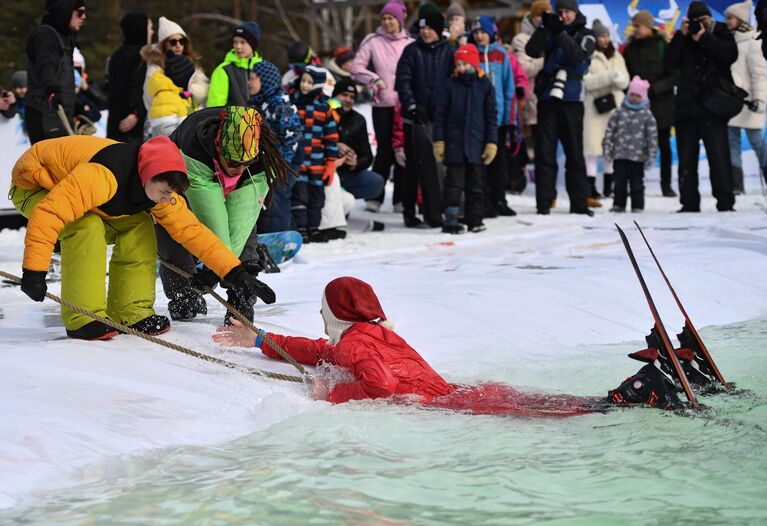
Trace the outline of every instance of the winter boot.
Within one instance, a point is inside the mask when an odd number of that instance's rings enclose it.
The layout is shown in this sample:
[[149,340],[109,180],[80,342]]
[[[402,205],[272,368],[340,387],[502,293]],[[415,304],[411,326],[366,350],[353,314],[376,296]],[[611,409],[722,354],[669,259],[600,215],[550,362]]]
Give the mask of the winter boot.
[[313,243],[327,243],[329,240],[325,234],[325,231],[321,231],[316,228],[310,228],[308,231],[308,242]]
[[460,207],[454,206],[445,207],[444,218],[442,229],[442,233],[456,234],[464,233],[464,227],[459,222]]
[[504,201],[497,203],[496,207],[500,216],[515,216],[518,214]]
[[646,364],[634,375],[629,377],[618,387],[608,392],[609,401],[617,405],[643,404],[662,409],[675,409],[683,406],[677,395],[673,384],[654,364]]
[[478,233],[482,232],[486,230],[486,226],[482,223],[479,223],[481,224],[469,226],[468,228],[469,232],[474,233]]
[[588,198],[587,196],[587,206],[590,208],[598,208],[602,207],[602,205],[599,200],[593,197],[589,196]]
[[612,195],[613,179],[613,173],[604,173],[603,176],[604,177],[603,194],[604,197],[609,197]]
[[677,193],[671,188],[670,183],[668,184],[661,183],[661,189],[663,197],[677,197]]
[[737,167],[733,166],[732,169],[733,191],[733,195],[744,195],[744,175],[742,167]]
[[598,192],[596,184],[596,177],[594,176],[588,176],[588,178],[590,189],[590,196],[594,199],[600,199],[604,196]]
[[177,321],[190,320],[194,318],[199,314],[203,315],[207,315],[207,307],[206,302],[202,294],[192,290],[189,291],[168,302],[168,309],[170,317],[173,321]]
[[429,228],[428,225],[424,224],[417,216],[413,215],[408,215],[403,215],[405,227],[410,228]]
[[623,213],[626,211],[625,207],[613,206],[610,210],[610,212],[615,213]]
[[329,228],[331,229],[326,229],[319,231],[324,236],[327,241],[339,239],[345,239],[347,235],[346,231],[339,228]]
[[110,339],[121,333],[119,331],[103,323],[97,321],[93,321],[76,330],[66,330],[67,336],[71,338],[93,341],[94,340],[105,340]]
[[165,333],[170,330],[170,320],[165,316],[155,314],[147,317],[131,325],[130,328],[145,334],[154,336]]

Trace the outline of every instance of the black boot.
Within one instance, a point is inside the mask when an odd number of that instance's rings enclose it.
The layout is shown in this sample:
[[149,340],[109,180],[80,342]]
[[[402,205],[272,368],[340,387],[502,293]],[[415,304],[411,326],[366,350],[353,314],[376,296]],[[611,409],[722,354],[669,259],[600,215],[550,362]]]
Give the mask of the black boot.
[[604,196],[598,192],[596,185],[596,176],[588,176],[589,183],[590,189],[590,196],[594,199],[600,199]]
[[339,228],[332,228],[328,229],[317,231],[323,235],[326,241],[334,240],[339,239],[345,239],[347,235],[346,231]]
[[183,295],[179,295],[168,302],[168,309],[170,317],[173,321],[190,320],[196,317],[198,314],[203,315],[207,315],[207,306],[204,297],[199,293],[189,288]]
[[154,336],[167,332],[170,328],[170,320],[165,316],[155,314],[147,317],[129,326],[131,328],[142,333]]
[[604,173],[603,177],[604,177],[603,193],[604,197],[609,197],[612,195],[613,179],[613,173]]
[[66,330],[68,337],[77,339],[88,340],[104,340],[109,339],[121,333],[119,331],[107,325],[97,321],[93,321],[76,330]]
[[515,216],[518,214],[504,201],[500,201],[496,207],[500,216]]
[[403,215],[405,227],[410,228],[429,228],[428,225],[424,224],[417,216],[413,215],[407,215]]
[[670,183],[666,184],[665,183],[661,183],[661,189],[663,197],[677,197],[677,193],[671,188]]

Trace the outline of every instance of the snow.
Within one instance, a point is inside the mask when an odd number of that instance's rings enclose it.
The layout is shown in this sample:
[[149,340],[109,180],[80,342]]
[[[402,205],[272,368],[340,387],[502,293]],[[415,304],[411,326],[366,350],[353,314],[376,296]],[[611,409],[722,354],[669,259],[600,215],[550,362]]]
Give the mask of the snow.
[[[397,331],[450,381],[498,380],[579,394],[578,387],[550,371],[562,359],[585,360],[603,344],[642,340],[651,324],[648,308],[613,224],[617,221],[626,231],[670,334],[681,326],[681,318],[631,220],[639,220],[696,326],[721,325],[767,315],[767,285],[763,278],[767,248],[767,219],[757,177],[745,180],[751,194],[737,199],[737,213],[716,213],[711,197],[704,198],[702,214],[675,214],[679,201],[658,196],[657,181],[649,181],[646,213],[617,215],[599,209],[595,218],[568,215],[564,189],[552,216],[535,216],[533,194],[509,197],[519,216],[489,220],[486,233],[449,236],[434,230],[406,230],[388,206],[376,216],[362,211],[359,203],[350,221],[347,240],[308,246],[278,274],[261,276],[277,292],[278,303],[256,308],[257,325],[271,331],[316,337],[321,335],[320,298],[324,284],[339,275],[353,275],[373,284],[389,317],[397,323]],[[83,342],[66,339],[55,303],[32,303],[17,287],[0,287],[0,509],[27,503],[36,493],[124,475],[137,464],[124,459],[143,454],[150,463],[152,450],[190,445],[215,445],[305,413],[324,409],[326,403],[309,401],[301,385],[249,376],[124,335],[107,342]],[[198,351],[261,369],[295,374],[289,365],[268,360],[252,350],[222,350],[209,339],[225,310],[209,298],[209,315],[203,320],[176,324],[163,338]],[[20,275],[24,231],[0,231],[0,269]],[[363,232],[365,223],[374,218],[388,224],[384,232]],[[166,303],[158,280],[157,312],[166,314]],[[620,379],[604,378],[606,388]],[[61,286],[53,284],[49,291],[58,295]]]

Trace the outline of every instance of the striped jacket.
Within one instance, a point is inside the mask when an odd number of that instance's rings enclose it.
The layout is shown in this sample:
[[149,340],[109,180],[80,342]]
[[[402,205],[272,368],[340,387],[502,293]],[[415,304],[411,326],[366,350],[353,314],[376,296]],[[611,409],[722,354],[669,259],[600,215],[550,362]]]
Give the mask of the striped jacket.
[[327,101],[303,96],[298,91],[294,101],[303,125],[303,136],[304,158],[300,168],[300,179],[305,181],[312,180],[321,180],[324,168],[331,161],[335,162],[339,156],[337,144],[339,138],[337,125],[332,111]]

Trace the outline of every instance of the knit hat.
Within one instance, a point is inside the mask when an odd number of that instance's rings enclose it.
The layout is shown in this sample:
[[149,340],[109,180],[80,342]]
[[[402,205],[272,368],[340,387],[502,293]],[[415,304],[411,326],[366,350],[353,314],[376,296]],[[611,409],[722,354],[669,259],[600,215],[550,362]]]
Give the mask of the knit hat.
[[27,75],[27,70],[20,70],[13,73],[10,79],[10,84],[12,89],[19,88],[25,88],[28,86]]
[[479,52],[476,46],[469,44],[464,44],[457,49],[454,55],[454,62],[461,60],[470,64],[476,69],[479,70]]
[[309,64],[313,55],[313,50],[308,44],[302,41],[297,41],[290,45],[287,52],[288,58],[288,62],[291,64]]
[[445,20],[443,16],[440,12],[427,12],[424,16],[420,18],[418,26],[419,28],[426,27],[430,27],[439,35],[441,34],[445,26]]
[[320,66],[309,65],[304,70],[303,74],[307,74],[311,76],[313,84],[310,93],[317,91],[320,91],[324,88],[330,74],[326,69]]
[[578,12],[579,10],[578,0],[556,0],[556,10],[565,9]]
[[402,1],[403,0],[389,0],[380,11],[380,16],[389,15],[393,17],[398,20],[402,27],[406,13],[406,7]]
[[752,4],[751,0],[746,0],[746,1],[738,3],[733,4],[726,8],[725,13],[724,11],[725,16],[733,16],[744,22],[749,22],[751,17],[752,8]]
[[594,19],[592,26],[592,30],[597,38],[598,36],[609,35],[610,33],[609,29],[604,25],[603,25],[599,19]]
[[529,18],[534,18],[541,15],[545,12],[552,12],[552,7],[549,1],[545,0],[535,0],[531,5],[529,13]]
[[336,64],[340,67],[344,64],[354,59],[355,55],[354,51],[348,47],[340,47],[335,50],[334,55],[334,59]]
[[185,90],[188,88],[190,80],[195,71],[195,67],[193,62],[187,55],[183,54],[176,55],[172,50],[167,50],[165,56],[165,63],[164,72],[167,77],[171,79],[176,86]]
[[138,173],[143,187],[148,181],[161,174],[169,172],[180,172],[186,174],[187,172],[185,164],[181,154],[177,146],[166,136],[157,136],[143,143],[139,149],[138,154]]
[[712,16],[711,12],[708,6],[702,1],[694,0],[689,4],[687,14],[687,18],[691,20],[695,19],[701,16]]
[[358,94],[356,82],[350,79],[342,79],[336,83],[335,87],[332,94],[332,97],[336,97],[342,93],[348,93],[354,95],[356,101],[356,99]]
[[637,94],[642,97],[642,101],[646,101],[648,98],[648,93],[650,85],[648,81],[642,79],[636,74],[631,80],[628,89],[628,95]]
[[329,343],[334,344],[338,343],[344,331],[357,323],[375,322],[379,319],[379,324],[386,328],[391,328],[392,324],[388,320],[373,289],[368,283],[353,277],[341,277],[333,280],[325,287],[322,299],[322,316],[325,321],[329,338]]
[[252,71],[257,74],[261,81],[261,90],[253,97],[255,104],[260,104],[274,96],[283,93],[280,73],[277,67],[271,62],[264,60],[255,63],[252,67]]
[[450,20],[451,17],[457,16],[466,17],[466,13],[463,7],[457,2],[452,2],[448,8],[445,15],[447,20]]
[[632,24],[640,25],[646,27],[650,29],[654,29],[654,18],[650,11],[643,10],[638,12],[633,16],[631,20]]
[[158,28],[158,42],[162,42],[168,38],[172,35],[177,34],[187,37],[187,35],[180,25],[172,21],[165,17],[161,16],[159,19]]
[[233,35],[233,37],[239,37],[245,39],[254,51],[258,49],[261,33],[260,26],[255,22],[244,22],[235,28]]
[[471,28],[472,32],[476,30],[481,30],[488,34],[492,40],[494,36],[497,32],[497,27],[494,21],[491,17],[486,15],[483,15],[476,18],[472,21]]
[[125,15],[120,21],[120,25],[125,38],[124,41],[126,44],[143,45],[147,44],[147,29],[148,15],[142,11],[135,11]]
[[419,20],[429,13],[441,13],[440,8],[433,2],[429,1],[420,5],[418,11],[418,18]]
[[254,160],[259,153],[260,127],[263,119],[254,107],[230,106],[220,112],[221,125],[217,137],[217,144],[220,154],[224,159],[240,163],[248,163]]

